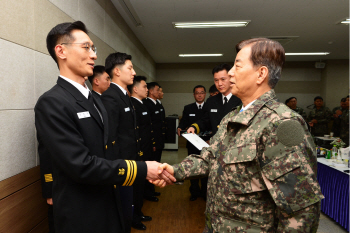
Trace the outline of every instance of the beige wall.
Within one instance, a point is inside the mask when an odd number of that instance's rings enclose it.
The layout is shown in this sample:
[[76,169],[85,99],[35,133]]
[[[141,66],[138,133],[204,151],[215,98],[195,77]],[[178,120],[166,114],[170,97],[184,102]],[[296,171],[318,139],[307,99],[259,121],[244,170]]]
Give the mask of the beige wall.
[[[308,112],[307,106],[313,104],[313,98],[318,95],[323,95],[326,106],[332,108],[338,105],[341,98],[347,95],[349,88],[349,60],[334,60],[328,61],[325,69],[316,69],[313,62],[287,62],[282,73],[282,77],[275,89],[277,96],[281,102],[292,96],[297,97],[299,106],[303,108]],[[182,115],[184,105],[194,102],[192,91],[194,86],[200,84],[208,88],[213,84],[213,77],[211,73],[212,68],[218,64],[214,63],[186,63],[182,64],[157,64],[156,69],[157,74],[156,79],[164,89],[165,95],[162,101],[166,111],[167,115],[174,114]]]
[[3,1],[1,3],[0,17],[5,20],[0,25],[0,80],[1,84],[0,121],[1,132],[0,157],[0,180],[5,179],[35,166],[39,164],[38,160],[34,121],[34,113],[33,109],[39,96],[55,84],[59,73],[56,65],[53,60],[48,54],[45,43],[46,35],[52,27],[59,23],[80,20],[84,22],[90,32],[90,36],[98,50],[96,64],[104,64],[105,59],[108,54],[116,51],[125,52],[133,56],[133,62],[137,74],[146,76],[151,80],[155,80],[155,63],[141,43],[128,27],[113,5],[109,0],[29,0],[23,1],[19,0]]

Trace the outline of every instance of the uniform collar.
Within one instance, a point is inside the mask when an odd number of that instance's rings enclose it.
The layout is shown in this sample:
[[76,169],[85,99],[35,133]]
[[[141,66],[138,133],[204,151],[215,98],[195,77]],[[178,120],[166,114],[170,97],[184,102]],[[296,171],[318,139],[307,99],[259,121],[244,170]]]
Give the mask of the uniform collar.
[[228,103],[231,97],[232,97],[232,93],[230,93],[226,96],[225,97],[222,93],[222,100],[224,103],[224,97],[228,98],[227,99],[227,101]]
[[200,105],[203,110],[204,102],[204,101],[200,104],[196,102],[197,107],[198,109]]
[[119,85],[113,82],[110,82],[113,84],[119,87],[121,91],[122,91],[124,95],[127,95],[127,91]]
[[61,75],[59,75],[60,77],[71,84],[81,92],[86,98],[87,99],[89,95],[90,91],[87,87],[85,83],[84,82],[84,86],[83,86],[80,84],[72,80]]
[[153,99],[149,97],[146,98],[150,99],[155,105],[157,104],[156,100]]
[[231,118],[230,122],[240,123],[241,124],[245,125],[249,125],[251,120],[255,116],[257,112],[259,112],[262,107],[268,102],[272,100],[277,100],[277,98],[273,89],[272,89],[265,93],[257,99],[255,101],[249,108],[242,112],[239,112],[242,107],[242,105],[238,106],[235,110],[230,113],[231,114]]
[[137,100],[142,104],[143,104],[142,100],[141,100],[134,96],[130,96]]

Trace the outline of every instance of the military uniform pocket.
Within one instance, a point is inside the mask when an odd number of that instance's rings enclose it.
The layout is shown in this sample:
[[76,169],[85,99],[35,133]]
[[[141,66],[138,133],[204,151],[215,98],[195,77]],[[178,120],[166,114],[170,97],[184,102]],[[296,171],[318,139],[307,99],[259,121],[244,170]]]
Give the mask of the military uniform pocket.
[[265,190],[266,188],[259,172],[260,168],[258,163],[256,160],[256,143],[251,143],[249,144],[241,145],[234,148],[228,150],[223,158],[224,165],[225,171],[229,185],[230,190],[235,194],[241,194],[250,193],[258,191]]

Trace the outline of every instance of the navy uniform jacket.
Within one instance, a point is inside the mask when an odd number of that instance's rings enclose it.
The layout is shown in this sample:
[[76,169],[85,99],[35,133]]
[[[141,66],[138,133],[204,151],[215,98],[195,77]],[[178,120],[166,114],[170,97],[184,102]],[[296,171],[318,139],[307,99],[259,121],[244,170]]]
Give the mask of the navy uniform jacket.
[[163,128],[162,117],[160,106],[160,104],[156,105],[153,101],[147,98],[143,100],[143,102],[146,106],[150,113],[152,123],[152,128],[154,135],[154,140],[153,145],[159,150],[163,149],[164,145],[164,138],[162,128]]
[[136,99],[132,97],[131,98],[132,104],[133,104],[135,108],[137,127],[136,127],[140,138],[141,140],[140,147],[140,151],[137,153],[140,155],[140,159],[144,161],[148,161],[152,160],[152,152],[154,137],[152,128],[151,123],[151,117],[149,112],[146,106]]
[[[196,102],[193,103],[185,106],[183,112],[182,117],[179,124],[178,128],[180,128],[183,130],[187,129],[189,127],[194,123],[199,120],[204,116],[204,112],[203,107],[204,109],[205,104],[204,104],[202,109],[198,109]],[[191,154],[198,153],[198,151],[188,140],[186,146],[188,149],[188,153]]]
[[167,126],[166,117],[165,110],[162,104],[157,100],[157,105],[160,110],[162,123],[162,132],[164,143],[166,139],[166,137]]
[[204,106],[203,111],[204,109],[204,116],[193,124],[192,125],[196,130],[197,134],[202,131],[212,131],[212,137],[217,132],[218,128],[219,125],[224,116],[228,114],[232,109],[240,105],[241,104],[241,100],[237,97],[233,95],[231,97],[227,104],[225,106],[223,105],[222,94],[218,94],[214,96],[207,99]]
[[83,96],[81,92],[68,82],[59,78],[56,85],[40,97],[35,107],[35,123],[37,131],[37,137],[39,144],[39,156],[48,156],[52,159],[53,185],[52,194],[53,200],[55,228],[56,232],[74,233],[79,232],[89,233],[102,232],[118,232],[122,231],[120,199],[115,199],[113,184],[127,186],[144,181],[147,173],[147,165],[143,162],[107,159],[108,117],[101,101],[93,97],[96,106],[100,111],[103,119],[103,123],[95,107]]
[[94,96],[99,98],[102,96],[100,94],[93,90],[91,92],[93,96],[94,94]]
[[113,149],[113,154],[111,159],[123,159],[140,160],[140,156],[138,155],[139,147],[139,138],[136,129],[136,117],[134,113],[134,109],[132,104],[130,98],[123,93],[117,85],[111,83],[110,87],[102,94],[101,99],[106,109],[108,114],[109,124],[109,135],[108,146],[110,145]]

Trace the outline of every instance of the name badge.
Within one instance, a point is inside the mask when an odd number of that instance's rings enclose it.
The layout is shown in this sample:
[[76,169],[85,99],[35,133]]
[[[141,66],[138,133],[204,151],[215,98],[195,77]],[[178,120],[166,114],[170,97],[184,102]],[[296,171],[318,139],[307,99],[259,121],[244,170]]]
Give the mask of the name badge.
[[163,109],[159,109],[162,111],[163,111]]
[[189,114],[189,116],[195,116],[195,114]]
[[131,111],[130,110],[130,108],[128,106],[126,109],[125,107],[125,112]]
[[81,119],[91,117],[89,111],[85,111],[87,112],[81,112],[77,113],[79,119]]
[[217,109],[211,109],[211,112],[217,112]]
[[142,112],[142,115],[147,115],[147,112]]
[[155,111],[155,114],[158,114],[159,112],[160,111]]

